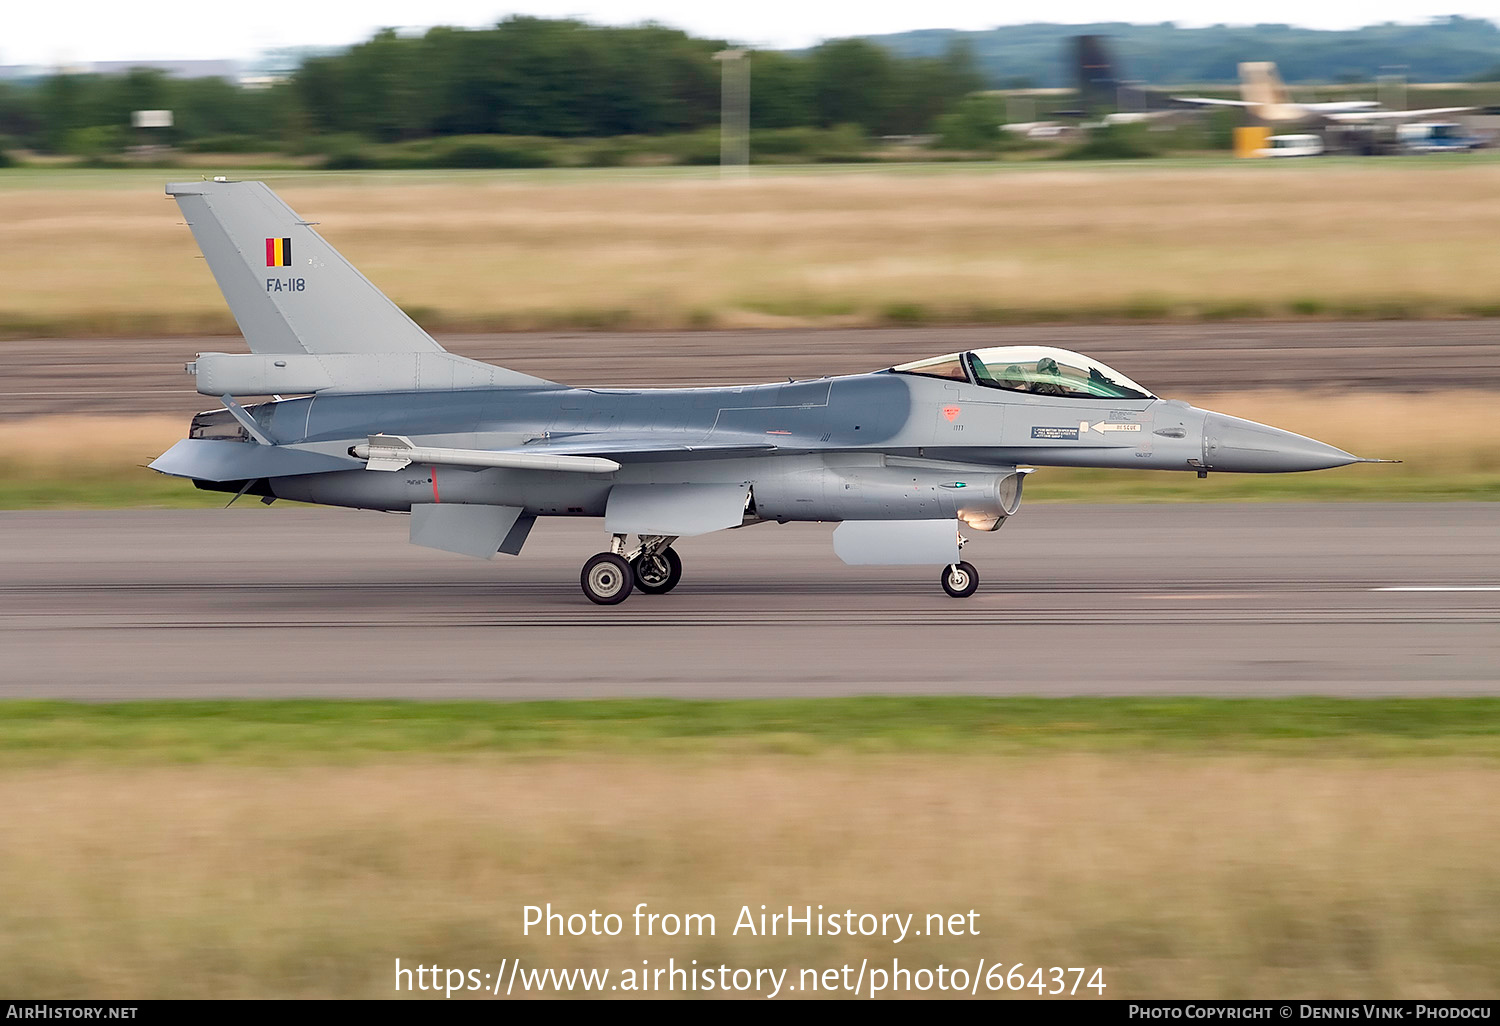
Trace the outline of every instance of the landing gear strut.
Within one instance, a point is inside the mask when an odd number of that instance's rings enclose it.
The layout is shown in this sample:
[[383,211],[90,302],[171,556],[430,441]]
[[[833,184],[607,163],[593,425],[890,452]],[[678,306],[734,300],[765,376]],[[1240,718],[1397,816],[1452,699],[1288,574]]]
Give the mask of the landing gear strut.
[[608,605],[623,602],[636,587],[646,594],[663,594],[671,590],[680,582],[683,562],[671,546],[677,536],[640,536],[638,545],[633,550],[626,546],[627,535],[616,534],[612,537],[611,550],[591,557],[584,566],[580,579],[582,590],[592,602]]
[[956,598],[965,598],[974,594],[979,585],[979,576],[975,567],[966,561],[961,561],[944,567],[941,579],[942,586],[949,596]]

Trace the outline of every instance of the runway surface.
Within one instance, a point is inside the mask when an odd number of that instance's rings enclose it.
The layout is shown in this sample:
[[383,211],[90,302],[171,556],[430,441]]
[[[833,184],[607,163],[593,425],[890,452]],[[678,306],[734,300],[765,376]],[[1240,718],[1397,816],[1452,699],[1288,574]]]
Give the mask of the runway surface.
[[682,586],[667,596],[634,595],[620,607],[595,607],[578,591],[578,569],[607,542],[599,521],[541,521],[521,557],[480,562],[407,545],[407,518],[382,514],[245,505],[222,511],[0,513],[0,696],[72,698],[339,696],[434,698],[665,696],[728,697],[875,694],[994,694],[1437,695],[1500,694],[1500,504],[1028,506],[997,534],[978,536],[964,552],[983,575],[980,593],[967,601],[947,598],[931,568],[847,568],[831,553],[831,525],[764,525],[679,542],[686,568]]
[[[1263,388],[1362,389],[1411,391],[1500,388],[1500,331],[1493,320],[1456,321],[1326,322],[979,327],[627,333],[526,333],[444,336],[439,340],[455,353],[570,384],[623,386],[740,384],[875,370],[929,355],[998,344],[1047,344],[1082,351],[1098,357],[1164,396]],[[6,373],[0,388],[0,419],[52,414],[192,413],[215,404],[196,392],[182,365],[200,351],[246,352],[242,339],[220,337],[153,339],[37,339],[0,342]]]

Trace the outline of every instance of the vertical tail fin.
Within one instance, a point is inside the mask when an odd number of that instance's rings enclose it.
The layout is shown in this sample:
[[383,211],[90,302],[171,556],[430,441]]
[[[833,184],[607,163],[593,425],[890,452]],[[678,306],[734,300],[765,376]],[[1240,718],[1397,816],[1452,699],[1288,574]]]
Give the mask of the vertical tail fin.
[[1240,62],[1239,69],[1242,99],[1250,103],[1272,108],[1290,105],[1290,97],[1274,62]]
[[205,181],[167,184],[166,193],[176,199],[253,354],[347,354],[443,352],[440,345],[335,250],[262,182]]
[[1089,111],[1115,106],[1118,100],[1119,74],[1113,63],[1104,35],[1079,35],[1074,37],[1074,71],[1080,106]]

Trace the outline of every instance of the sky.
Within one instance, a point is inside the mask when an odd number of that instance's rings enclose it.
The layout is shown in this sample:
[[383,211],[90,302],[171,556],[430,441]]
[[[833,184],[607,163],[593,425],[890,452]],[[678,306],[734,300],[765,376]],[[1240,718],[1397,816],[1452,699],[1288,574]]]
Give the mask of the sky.
[[1282,0],[1218,0],[1205,20],[1202,0],[1052,0],[1044,5],[1008,5],[972,0],[923,0],[919,3],[855,3],[850,0],[763,0],[734,4],[684,0],[250,0],[210,5],[146,5],[109,0],[70,0],[46,3],[11,0],[0,22],[0,64],[69,64],[107,60],[194,59],[248,59],[268,49],[291,46],[341,46],[359,42],[385,26],[418,29],[440,24],[482,27],[514,14],[577,18],[603,24],[631,24],[651,19],[702,36],[723,38],[753,46],[783,48],[805,47],[825,38],[934,28],[979,29],[1038,20],[1068,23],[1123,21],[1141,23],[1176,22],[1183,25],[1285,23],[1317,28],[1349,28],[1386,21],[1420,23],[1437,14],[1458,14],[1500,21],[1500,0]]

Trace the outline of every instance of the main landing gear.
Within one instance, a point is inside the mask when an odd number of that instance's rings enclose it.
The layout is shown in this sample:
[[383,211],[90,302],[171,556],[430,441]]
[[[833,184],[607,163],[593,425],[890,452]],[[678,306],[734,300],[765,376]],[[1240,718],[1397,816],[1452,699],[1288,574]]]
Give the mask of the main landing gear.
[[635,587],[648,594],[664,594],[672,590],[679,583],[682,573],[682,560],[672,547],[668,547],[654,555],[640,554],[630,561],[634,576]]
[[621,556],[611,553],[599,553],[589,559],[585,564],[581,573],[581,586],[586,596],[593,602],[603,605],[615,604],[624,601],[630,594],[633,588],[633,572],[628,562]]
[[593,602],[604,605],[616,604],[625,600],[637,588],[647,594],[663,594],[670,591],[680,582],[683,561],[671,546],[676,536],[640,536],[638,546],[627,550],[625,534],[615,534],[612,540],[610,551],[597,554],[586,562],[581,573],[580,581],[583,592]]

